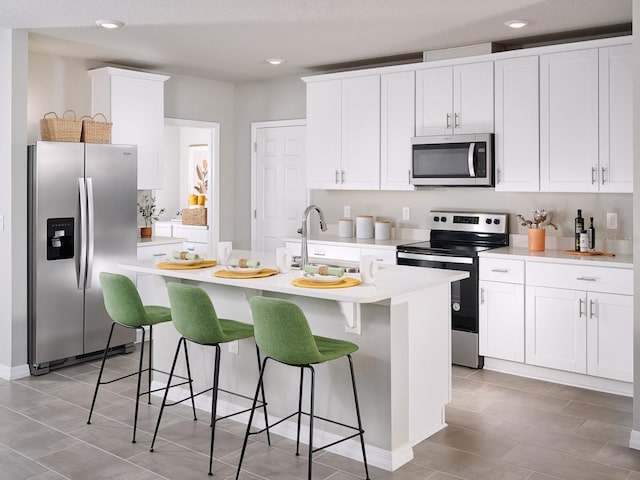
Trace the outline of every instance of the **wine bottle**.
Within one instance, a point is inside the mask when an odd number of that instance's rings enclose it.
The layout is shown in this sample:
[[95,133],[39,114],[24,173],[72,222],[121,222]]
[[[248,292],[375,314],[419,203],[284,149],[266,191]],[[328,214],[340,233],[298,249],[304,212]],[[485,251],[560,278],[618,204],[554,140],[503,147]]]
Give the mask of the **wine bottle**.
[[582,210],[578,208],[577,212],[577,216],[575,219],[575,251],[580,251],[580,234],[584,229],[584,219],[582,216]]
[[588,235],[588,247],[590,251],[596,250],[595,249],[595,229],[593,225],[593,217],[590,217],[590,223],[589,227],[587,231]]

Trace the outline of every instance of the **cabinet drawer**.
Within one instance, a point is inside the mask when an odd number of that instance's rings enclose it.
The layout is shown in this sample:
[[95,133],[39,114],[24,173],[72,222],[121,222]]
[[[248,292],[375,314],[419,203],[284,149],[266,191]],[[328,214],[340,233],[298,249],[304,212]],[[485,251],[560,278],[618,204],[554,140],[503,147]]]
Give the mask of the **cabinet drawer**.
[[528,262],[526,275],[527,285],[578,290],[584,290],[607,293],[613,293],[629,295],[633,295],[633,270],[602,267],[585,266],[579,265],[551,264]]
[[208,243],[208,229],[202,228],[187,227],[179,225],[173,225],[173,237],[183,238],[190,242]]
[[170,255],[173,250],[182,250],[182,243],[178,242],[174,244],[174,243],[159,245],[145,246],[137,247],[137,260],[148,260],[153,258],[157,254],[163,254]]
[[396,265],[396,252],[395,248],[391,249],[364,248],[363,248],[362,247],[360,254],[363,255],[373,255],[376,257],[376,261],[381,264],[392,265]]
[[314,261],[328,259],[349,261],[358,262],[360,255],[360,249],[355,247],[347,247],[313,243],[309,242],[308,245],[308,255],[309,259],[314,259]]
[[525,265],[523,260],[516,260],[480,258],[480,263],[479,276],[480,280],[484,280],[511,283],[523,284],[525,277]]

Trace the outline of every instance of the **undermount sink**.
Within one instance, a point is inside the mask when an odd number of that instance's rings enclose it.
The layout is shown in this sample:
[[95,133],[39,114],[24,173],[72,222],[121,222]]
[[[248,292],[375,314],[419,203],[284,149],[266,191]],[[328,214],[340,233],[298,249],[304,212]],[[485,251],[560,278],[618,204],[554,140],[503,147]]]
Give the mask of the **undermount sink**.
[[[330,267],[343,268],[345,271],[345,273],[359,273],[360,271],[359,266],[357,265],[350,264],[346,262],[343,264],[333,261],[336,263],[319,263],[315,262],[306,264],[309,266],[319,266],[321,265]],[[299,257],[294,257],[291,264],[292,268],[300,268]]]

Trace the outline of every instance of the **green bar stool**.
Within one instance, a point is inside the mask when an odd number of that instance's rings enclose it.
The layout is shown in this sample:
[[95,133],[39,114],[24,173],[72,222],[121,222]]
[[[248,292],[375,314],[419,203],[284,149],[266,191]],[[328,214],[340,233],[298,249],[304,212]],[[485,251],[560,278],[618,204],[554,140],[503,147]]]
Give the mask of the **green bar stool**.
[[[139,400],[142,395],[148,395],[148,403],[151,404],[151,393],[162,389],[151,390],[151,376],[153,371],[157,371],[152,366],[153,325],[171,321],[171,312],[169,308],[160,306],[144,306],[133,282],[125,275],[106,272],[100,272],[100,278],[106,311],[113,321],[103,356],[101,366],[94,393],[87,425],[90,424],[100,385],[109,384],[137,374],[137,385],[132,444],[136,442],[136,433],[139,408]],[[141,331],[142,338],[138,371],[107,381],[101,381],[114,329],[116,325]],[[149,368],[143,369],[143,364],[146,327],[149,326]],[[140,393],[142,372],[148,372],[148,390]],[[191,383],[189,373],[189,379],[181,384]],[[195,417],[195,403],[193,409]]]
[[[221,354],[220,344],[253,337],[254,333],[253,325],[232,320],[219,318],[208,294],[201,288],[192,285],[170,282],[167,285],[172,314],[172,321],[177,331],[182,335],[178,342],[156,426],[150,450],[152,452],[165,406],[169,406],[181,403],[189,397],[193,402],[195,397],[211,391],[212,395],[211,412],[211,433],[209,467],[208,475],[212,475],[213,453],[215,438],[215,425],[218,421],[253,410],[248,408],[216,419],[217,401],[219,391],[247,399],[252,401],[252,398],[220,388],[219,383],[220,360]],[[187,342],[215,347],[215,354],[213,376],[213,386],[195,394],[191,391],[191,396],[171,403],[167,403],[167,397],[181,347],[184,346],[187,369],[189,373],[189,361],[186,348]],[[270,437],[265,398],[263,389],[261,406],[264,412],[266,428],[260,431],[267,431],[268,442],[270,445]],[[259,349],[256,347],[259,368],[261,363]],[[254,402],[253,409],[257,408]]]
[[[351,354],[359,349],[356,344],[346,341],[313,335],[303,312],[296,304],[282,299],[254,296],[250,300],[254,323],[254,333],[256,343],[265,356],[261,366],[258,384],[244,440],[235,480],[238,480],[249,435],[257,434],[262,432],[250,432],[254,412],[257,404],[258,392],[263,391],[263,380],[267,361],[272,359],[280,363],[300,368],[300,377],[298,410],[290,415],[270,425],[271,428],[294,416],[298,416],[296,452],[299,456],[300,428],[302,415],[309,416],[308,475],[308,480],[312,480],[313,453],[346,440],[359,436],[362,450],[366,479],[370,480],[366,456],[362,425]],[[315,373],[313,365],[347,356],[348,358],[358,427],[352,426],[314,415]],[[354,430],[354,434],[318,448],[313,449],[313,428],[314,418],[316,418]],[[310,412],[302,412],[303,381],[305,368],[311,372],[310,396]]]

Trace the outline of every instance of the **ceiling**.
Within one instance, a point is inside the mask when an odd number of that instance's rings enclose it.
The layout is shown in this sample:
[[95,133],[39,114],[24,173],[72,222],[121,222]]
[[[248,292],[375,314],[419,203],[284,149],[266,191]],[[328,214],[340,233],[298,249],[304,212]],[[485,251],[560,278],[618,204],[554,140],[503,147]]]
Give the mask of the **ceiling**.
[[[316,73],[333,69],[419,59],[422,51],[491,42],[529,43],[563,32],[607,27],[611,30],[628,30],[632,17],[632,0],[57,0],[0,0],[0,28],[21,28],[30,31],[30,50],[80,58],[125,67],[238,82],[265,79],[285,75]],[[106,30],[96,26],[97,19],[121,20],[127,25],[117,30]],[[530,26],[517,31],[504,27],[504,22],[517,18],[530,20]],[[287,61],[278,67],[265,63],[267,58],[282,58]]]

